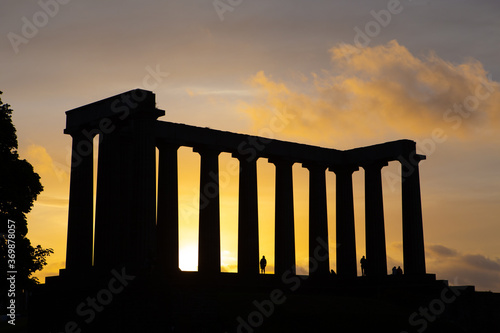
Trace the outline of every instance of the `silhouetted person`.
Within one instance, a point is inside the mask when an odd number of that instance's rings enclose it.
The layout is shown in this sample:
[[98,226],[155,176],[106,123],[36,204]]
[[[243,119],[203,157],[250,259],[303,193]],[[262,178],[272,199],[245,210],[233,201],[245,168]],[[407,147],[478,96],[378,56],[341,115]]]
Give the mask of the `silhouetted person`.
[[337,276],[336,272],[332,269],[331,268],[330,275],[330,280],[335,281],[337,280]]
[[402,276],[403,274],[403,272],[400,266],[398,266],[397,270],[397,274],[398,276]]
[[265,268],[267,264],[267,259],[266,261],[265,257],[264,255],[260,261],[260,266],[262,275],[263,274],[265,274]]
[[364,255],[360,260],[362,276],[366,275],[366,268],[367,260]]
[[393,276],[397,275],[397,270],[396,266],[393,266],[392,271],[392,275],[395,275]]

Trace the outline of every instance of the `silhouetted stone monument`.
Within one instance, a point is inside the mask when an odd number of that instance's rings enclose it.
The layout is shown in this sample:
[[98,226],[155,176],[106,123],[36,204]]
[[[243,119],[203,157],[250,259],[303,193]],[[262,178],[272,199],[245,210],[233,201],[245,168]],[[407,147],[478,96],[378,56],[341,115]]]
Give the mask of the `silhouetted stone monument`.
[[[328,230],[325,170],[330,170],[336,173],[336,208],[337,273],[339,278],[354,278],[357,274],[352,175],[362,167],[365,171],[366,238],[366,254],[372,276],[386,276],[387,267],[381,170],[391,161],[399,161],[402,166],[402,192],[404,271],[406,275],[421,276],[426,274],[425,263],[418,162],[426,157],[416,154],[415,141],[403,140],[343,151],[156,120],[166,112],[156,109],[155,95],[149,91],[137,89],[65,112],[68,123],[65,130],[73,139],[66,268],[68,272],[83,271],[93,266],[104,269],[123,266],[145,268],[154,263],[164,271],[178,271],[178,188],[177,151],[180,146],[192,147],[201,157],[200,186],[199,272],[205,274],[220,273],[220,220],[218,170],[218,157],[221,152],[231,153],[240,162],[239,200],[238,273],[244,275],[259,275],[258,211],[257,204],[257,158],[266,158],[276,166],[275,231],[275,274],[280,275],[295,267],[295,246],[292,166],[300,162],[310,173],[309,250],[312,259],[319,240],[328,241]],[[93,241],[93,137],[99,133],[99,146],[95,224],[95,241]],[[329,260],[324,260],[309,274],[321,276],[330,273]],[[155,148],[159,148],[158,193],[156,198]]]
[[[433,274],[426,275],[418,163],[426,157],[416,154],[414,141],[402,140],[343,151],[156,120],[166,112],[156,109],[155,96],[151,91],[136,89],[67,112],[66,132],[73,139],[68,226],[66,269],[35,288],[30,301],[29,325],[32,332],[99,332],[186,331],[235,332],[255,330],[261,332],[292,331],[318,331],[330,326],[342,331],[367,331],[379,328],[397,332],[434,325],[440,331],[450,331],[460,322],[473,332],[479,322],[486,323],[498,331],[497,321],[500,302],[498,295],[475,293],[473,287],[448,287],[447,282],[436,280]],[[179,207],[178,148],[190,147],[200,155],[199,256],[199,272],[179,272]],[[238,274],[221,273],[219,166],[218,155],[228,153],[239,161]],[[387,276],[387,264],[382,185],[382,168],[392,161],[400,161],[402,169],[403,272],[394,268],[394,276]],[[262,157],[275,165],[275,274],[260,274],[257,174],[257,160]],[[293,276],[295,263],[293,167],[296,162],[309,171],[309,234],[310,278]],[[357,278],[355,223],[352,176],[360,167],[365,170],[366,276]],[[336,248],[337,274],[329,267],[328,220],[326,193],[329,186],[336,188]],[[97,134],[99,142],[95,217],[93,210],[94,153],[93,140]],[[413,317],[426,303],[433,313],[448,311],[431,322]],[[336,184],[326,184],[326,170],[336,172]],[[462,313],[472,313],[473,321]]]

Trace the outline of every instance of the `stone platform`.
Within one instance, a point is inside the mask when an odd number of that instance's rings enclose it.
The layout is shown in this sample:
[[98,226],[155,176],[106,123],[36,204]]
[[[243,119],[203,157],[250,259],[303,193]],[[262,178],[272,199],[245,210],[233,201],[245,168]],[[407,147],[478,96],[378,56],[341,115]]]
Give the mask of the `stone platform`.
[[396,332],[470,332],[489,332],[494,328],[500,328],[497,318],[500,308],[500,294],[476,292],[472,286],[451,287],[444,281],[436,280],[432,274],[419,279],[391,276],[381,279],[361,277],[351,280],[344,280],[329,276],[322,279],[317,279],[289,274],[280,277],[273,274],[255,276],[251,280],[234,273],[222,273],[210,276],[193,272],[182,272],[171,274],[129,272],[124,269],[117,269],[105,274],[89,273],[72,279],[63,273],[61,277],[50,279],[33,293],[29,325],[31,332],[97,332],[307,332],[320,331],[359,332],[371,331]]

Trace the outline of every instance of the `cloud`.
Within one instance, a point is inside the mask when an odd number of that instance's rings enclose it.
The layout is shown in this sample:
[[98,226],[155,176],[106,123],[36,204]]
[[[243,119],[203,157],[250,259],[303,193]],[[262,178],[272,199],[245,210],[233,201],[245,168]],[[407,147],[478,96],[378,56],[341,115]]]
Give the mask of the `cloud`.
[[[476,290],[483,291],[488,290],[498,292],[500,291],[500,259],[488,257],[482,254],[474,253],[464,253],[456,249],[440,244],[425,244],[426,268],[428,274],[436,274],[437,280],[447,280],[450,285],[470,285],[475,286]],[[387,261],[389,270],[394,266],[399,266],[403,267],[403,242],[394,242],[388,244],[387,249],[388,256]]]
[[447,135],[460,137],[474,135],[479,129],[484,130],[499,122],[498,111],[500,100],[499,83],[492,80],[479,61],[470,58],[459,64],[448,62],[434,53],[416,56],[395,40],[384,45],[362,48],[351,46],[339,45],[330,49],[332,69],[310,74],[312,80],[297,79],[293,82],[283,83],[260,71],[250,79],[250,84],[261,90],[260,99],[243,106],[242,111],[252,119],[255,128],[266,126],[275,111],[285,108],[299,117],[284,129],[283,134],[290,136],[310,139],[316,142],[329,142],[348,139],[352,136],[370,138],[377,137],[392,138],[429,136],[436,127],[446,130]]
[[440,257],[444,258],[453,257],[457,256],[458,252],[456,250],[452,249],[449,248],[442,245],[429,245],[427,246],[426,247],[426,255],[432,257]]
[[253,92],[249,90],[241,89],[222,89],[224,88],[218,89],[209,89],[202,87],[190,87],[184,89],[187,94],[191,97],[200,96],[213,96],[211,95],[219,96],[217,95],[224,96],[252,96]]
[[69,202],[68,198],[58,197],[46,195],[42,195],[37,201],[37,205],[39,205],[58,208],[67,208],[68,206],[68,202]]
[[464,255],[462,259],[463,259],[464,263],[466,263],[471,267],[486,271],[493,271],[500,272],[500,260],[493,260],[486,257],[482,255],[477,254],[473,255],[469,254],[470,255]]
[[458,251],[439,244],[426,245],[426,256],[427,272],[436,274],[438,279],[443,279],[448,280],[451,285],[474,285],[477,290],[485,290],[500,291],[500,259],[497,258],[493,259],[481,254],[476,254],[462,253]]
[[38,197],[35,205],[40,206],[58,207],[63,208],[67,207],[68,203],[67,197],[69,188],[69,168],[66,166],[55,162],[47,151],[45,147],[33,144],[20,151],[20,155],[28,160],[33,166],[35,172],[39,174],[44,190]]
[[33,144],[28,146],[26,150],[27,159],[33,166],[35,171],[41,176],[42,180],[65,182],[69,182],[69,169],[67,166],[59,164],[55,162],[47,151],[45,147]]

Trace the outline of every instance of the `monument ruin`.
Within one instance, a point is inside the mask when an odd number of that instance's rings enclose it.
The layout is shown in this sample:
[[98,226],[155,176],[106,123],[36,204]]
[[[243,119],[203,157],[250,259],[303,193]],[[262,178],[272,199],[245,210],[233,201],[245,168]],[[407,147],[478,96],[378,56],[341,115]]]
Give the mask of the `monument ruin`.
[[[178,186],[177,151],[180,146],[190,147],[201,156],[200,193],[209,193],[200,204],[199,227],[199,274],[215,274],[220,272],[220,221],[218,177],[218,155],[223,152],[229,153],[239,161],[238,274],[246,275],[259,274],[259,253],[257,191],[257,159],[265,158],[276,167],[275,274],[279,275],[295,265],[292,165],[298,163],[309,170],[310,187],[309,238],[310,258],[318,244],[318,239],[328,241],[325,170],[336,173],[336,217],[337,273],[339,278],[355,278],[357,274],[353,200],[352,174],[362,167],[365,171],[366,229],[366,254],[373,275],[385,276],[387,269],[381,170],[389,161],[400,161],[402,170],[402,208],[404,271],[407,276],[422,276],[426,274],[419,175],[419,162],[426,157],[416,153],[415,141],[401,140],[344,151],[156,120],[166,112],[156,108],[155,95],[149,91],[137,89],[68,111],[65,133],[72,136],[72,157],[68,228],[66,269],[68,273],[85,271],[91,268],[106,269],[124,266],[142,268],[153,263],[167,271],[178,271],[178,222]],[[99,134],[99,147],[95,220],[95,241],[93,241],[93,138]],[[329,261],[325,260],[312,274],[325,275],[330,274]],[[158,185],[156,183],[155,148],[159,149]]]
[[[157,108],[154,92],[136,89],[68,111],[65,133],[72,137],[72,155],[70,185],[66,268],[35,289],[30,301],[29,327],[35,332],[136,332],[141,331],[236,332],[321,331],[326,327],[342,331],[425,331],[432,332],[453,331],[455,327],[496,327],[500,300],[498,296],[475,292],[472,286],[454,287],[426,272],[419,172],[419,164],[426,156],[417,154],[415,141],[401,140],[347,150],[326,148],[157,120],[166,113]],[[198,272],[180,272],[179,267],[178,147],[191,147],[200,157],[200,183]],[[238,228],[238,273],[221,273],[219,178],[219,154],[228,152],[239,163]],[[403,255],[404,276],[388,276],[382,186],[382,170],[391,160],[401,163]],[[257,159],[266,159],[275,166],[275,274],[259,275],[259,236],[257,173]],[[300,164],[309,171],[309,256],[314,259],[319,246],[323,260],[310,261],[309,276],[295,275],[295,253],[293,175],[293,164]],[[352,175],[361,168],[365,170],[364,182],[367,276],[357,276],[357,264]],[[326,172],[335,172],[336,208],[336,276],[330,273],[328,247],[327,187]],[[96,198],[93,193],[94,173],[94,138],[99,135]]]

